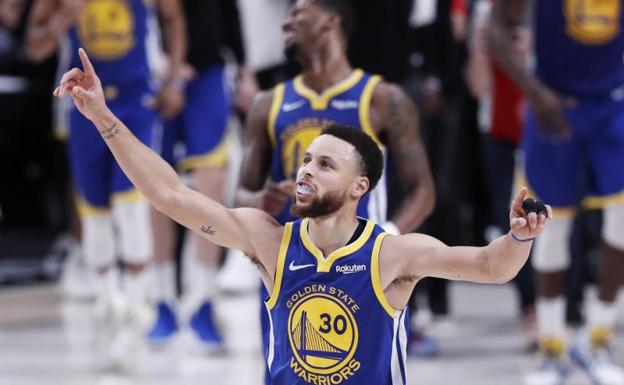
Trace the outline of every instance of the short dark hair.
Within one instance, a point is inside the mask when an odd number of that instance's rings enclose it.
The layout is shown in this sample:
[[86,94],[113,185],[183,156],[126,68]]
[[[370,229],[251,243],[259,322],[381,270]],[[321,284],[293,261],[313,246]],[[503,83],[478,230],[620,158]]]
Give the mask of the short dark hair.
[[366,176],[369,180],[369,191],[372,191],[377,184],[382,174],[383,168],[383,156],[381,150],[373,139],[367,134],[362,131],[348,125],[332,124],[322,130],[320,135],[330,135],[345,141],[354,146],[359,163],[361,176]]
[[355,12],[350,0],[314,0],[317,5],[326,11],[332,12],[340,17],[342,30],[347,40],[353,35],[356,27],[356,19]]

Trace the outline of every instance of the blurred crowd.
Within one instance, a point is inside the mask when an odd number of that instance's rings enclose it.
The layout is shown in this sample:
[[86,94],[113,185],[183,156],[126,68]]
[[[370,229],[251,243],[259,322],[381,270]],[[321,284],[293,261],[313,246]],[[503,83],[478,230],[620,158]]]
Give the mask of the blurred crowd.
[[[523,181],[521,146],[526,109],[524,93],[489,54],[488,32],[493,0],[351,0],[357,24],[349,41],[348,57],[352,65],[403,87],[418,109],[418,125],[435,186],[435,206],[428,218],[413,231],[429,234],[450,245],[482,245],[509,231],[509,199]],[[111,291],[110,280],[120,277],[94,278],[80,241],[91,231],[101,235],[101,224],[80,225],[80,217],[98,208],[75,190],[82,174],[94,171],[69,164],[72,156],[81,157],[68,143],[67,125],[75,126],[66,102],[53,101],[52,89],[69,62],[65,41],[73,23],[97,23],[97,14],[92,20],[79,15],[92,3],[102,3],[89,11],[111,12],[117,0],[0,0],[0,243],[0,284],[36,279],[58,279],[67,298],[94,298],[99,291]],[[157,133],[169,137],[169,147],[154,145],[199,191],[233,206],[246,128],[245,124],[256,95],[298,74],[299,66],[285,56],[282,24],[294,2],[287,0],[158,0],[154,20],[144,22],[148,30],[158,23],[154,65],[153,93],[144,106]],[[210,300],[218,291],[245,292],[258,290],[261,282],[250,263],[241,255],[212,246],[205,241],[186,236],[185,232],[152,210],[151,221],[132,221],[126,225],[132,239],[109,251],[112,258],[124,253],[136,256],[122,258],[125,271],[138,272],[124,283],[137,293],[149,292],[149,305],[157,308],[157,324],[148,327],[149,340],[163,339],[184,326],[174,304],[183,296],[191,325],[201,341],[219,345],[219,333],[211,318]],[[570,326],[583,323],[583,289],[596,280],[603,214],[599,208],[579,205],[569,240],[571,262],[565,276],[566,320]],[[436,335],[456,326],[446,280],[427,278],[418,283],[411,304],[411,326],[409,353],[420,358],[441,354]],[[518,296],[518,315],[523,320],[527,352],[537,351],[539,338],[536,314],[537,294],[533,268],[529,262],[514,280]],[[388,200],[387,217],[391,218],[409,192],[396,167],[389,167],[387,178]],[[209,114],[207,126],[213,127],[210,157],[203,156],[207,149],[194,145],[195,134],[175,127],[194,124],[192,119],[204,112]],[[529,64],[534,55],[532,30],[527,20],[518,25],[513,47]],[[149,271],[159,284],[142,282],[139,271]],[[111,217],[126,215],[127,207],[120,204]],[[94,152],[85,138],[82,152]],[[141,241],[154,253],[141,252]],[[111,97],[126,90],[110,88]],[[111,47],[85,47],[104,52]],[[183,256],[193,257],[190,269]]]

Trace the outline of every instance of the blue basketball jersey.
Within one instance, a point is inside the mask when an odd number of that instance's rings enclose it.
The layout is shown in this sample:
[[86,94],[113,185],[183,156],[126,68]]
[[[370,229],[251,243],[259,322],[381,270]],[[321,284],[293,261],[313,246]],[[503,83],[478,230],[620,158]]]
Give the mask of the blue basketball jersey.
[[82,47],[86,50],[103,85],[125,85],[145,82],[151,75],[151,60],[158,49],[158,30],[155,8],[152,4],[154,0],[88,0],[82,9],[79,17],[69,34],[72,50],[71,67],[82,67],[77,51],[77,47]]
[[[349,125],[366,132],[377,142],[385,153],[383,146],[373,131],[369,116],[369,109],[374,89],[381,79],[379,76],[372,76],[357,68],[344,80],[327,89],[320,95],[305,85],[301,75],[287,82],[276,85],[268,123],[268,134],[273,146],[270,177],[272,181],[279,182],[288,179],[296,179],[297,170],[301,164],[305,151],[313,139],[317,137],[323,128],[333,123]],[[383,223],[386,217],[387,197],[385,176],[382,176],[376,188],[362,199],[358,208],[358,216],[372,219],[378,223]],[[276,219],[282,224],[295,219],[289,212],[290,203]]]
[[546,84],[562,94],[582,98],[604,98],[624,86],[624,67],[623,63],[624,47],[624,9],[622,0],[538,0],[535,5],[535,40],[538,77]]
[[360,384],[390,385],[405,384],[405,374],[407,334],[405,326],[406,310],[400,311],[394,310],[385,299],[379,276],[379,253],[383,238],[387,235],[382,228],[368,220],[362,233],[355,241],[335,251],[325,258],[322,253],[312,242],[308,234],[308,219],[286,223],[278,259],[273,294],[265,303],[270,317],[270,332],[267,358],[272,384],[313,384],[317,385]]

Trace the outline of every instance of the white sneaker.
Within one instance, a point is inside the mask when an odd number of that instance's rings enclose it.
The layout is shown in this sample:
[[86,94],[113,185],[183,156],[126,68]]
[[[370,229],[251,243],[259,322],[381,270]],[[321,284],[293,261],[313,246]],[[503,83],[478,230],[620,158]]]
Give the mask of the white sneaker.
[[552,358],[544,358],[540,365],[533,371],[526,376],[524,381],[525,385],[563,385],[569,374],[570,368],[566,360],[559,359],[550,357]]
[[65,242],[63,245],[66,250],[67,254],[66,258],[64,262],[62,275],[60,281],[61,290],[64,296],[69,299],[80,300],[89,300],[94,298],[95,292],[93,278],[93,274],[88,267],[84,258],[82,255],[79,243],[73,240]]
[[614,363],[608,337],[601,338],[592,342],[586,333],[582,333],[581,337],[577,339],[576,343],[571,350],[570,354],[574,361],[582,368],[586,371],[594,385],[624,385],[624,370]]
[[229,293],[241,293],[256,292],[260,286],[260,275],[253,263],[240,251],[231,249],[227,251],[225,262],[218,275],[217,282],[221,291]]
[[570,372],[570,366],[569,359],[564,348],[565,345],[563,341],[554,338],[547,341],[542,341],[541,361],[537,368],[524,377],[524,385],[560,385],[564,384]]

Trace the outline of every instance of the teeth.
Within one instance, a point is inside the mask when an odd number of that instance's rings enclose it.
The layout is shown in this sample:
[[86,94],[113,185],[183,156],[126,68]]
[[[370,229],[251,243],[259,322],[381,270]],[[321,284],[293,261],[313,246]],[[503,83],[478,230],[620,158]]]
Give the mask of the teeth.
[[297,192],[300,193],[310,193],[313,191],[307,186],[303,185],[299,184],[301,185],[297,185]]

